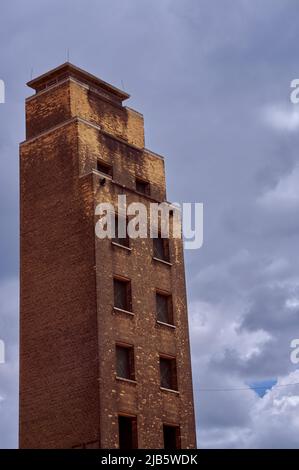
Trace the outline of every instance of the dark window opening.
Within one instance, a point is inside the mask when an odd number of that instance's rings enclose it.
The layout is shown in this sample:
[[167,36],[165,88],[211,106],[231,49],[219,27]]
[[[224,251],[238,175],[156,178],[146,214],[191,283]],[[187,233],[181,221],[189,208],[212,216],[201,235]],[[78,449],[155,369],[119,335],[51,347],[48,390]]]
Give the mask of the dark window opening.
[[134,348],[131,346],[116,345],[116,369],[117,377],[131,380],[135,380],[134,356]]
[[136,179],[136,191],[137,191],[146,195],[150,195],[150,183],[144,180],[137,178]]
[[108,176],[112,177],[112,166],[99,160],[97,160],[97,171],[98,171]]
[[138,418],[134,417],[118,416],[119,430],[119,448],[124,450],[125,449],[138,449],[137,434],[137,419]]
[[153,238],[154,257],[168,262],[170,261],[169,248],[169,239],[167,238],[162,238],[160,234],[157,238]]
[[118,308],[123,310],[130,311],[132,310],[131,293],[131,284],[129,280],[125,280],[116,278],[114,278],[114,306]]
[[172,358],[160,357],[160,373],[161,387],[172,390],[177,390],[177,381],[176,362],[175,358]]
[[127,231],[127,226],[128,220],[124,217],[115,216],[115,237],[113,240],[114,242],[126,247],[130,247],[130,240]]
[[173,324],[173,314],[172,297],[170,294],[166,294],[158,292],[156,294],[156,306],[157,320],[161,322],[169,324]]
[[173,449],[181,449],[181,445],[180,428],[179,426],[169,425],[163,425],[164,443],[164,449],[170,450]]

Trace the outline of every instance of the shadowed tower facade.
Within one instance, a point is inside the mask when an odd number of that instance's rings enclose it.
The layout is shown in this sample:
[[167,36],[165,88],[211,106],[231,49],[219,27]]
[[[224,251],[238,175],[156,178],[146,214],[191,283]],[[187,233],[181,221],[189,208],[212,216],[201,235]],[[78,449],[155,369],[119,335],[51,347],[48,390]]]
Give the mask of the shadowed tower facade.
[[21,308],[20,331],[20,448],[194,448],[196,443],[182,239],[119,238],[100,240],[94,232],[98,219],[95,209],[100,202],[111,202],[116,208],[119,195],[126,195],[127,203],[141,202],[148,207],[150,203],[166,201],[164,158],[145,148],[143,115],[123,105],[129,95],[92,75],[67,63],[27,83],[36,92],[26,100],[26,141],[20,145],[21,205]]

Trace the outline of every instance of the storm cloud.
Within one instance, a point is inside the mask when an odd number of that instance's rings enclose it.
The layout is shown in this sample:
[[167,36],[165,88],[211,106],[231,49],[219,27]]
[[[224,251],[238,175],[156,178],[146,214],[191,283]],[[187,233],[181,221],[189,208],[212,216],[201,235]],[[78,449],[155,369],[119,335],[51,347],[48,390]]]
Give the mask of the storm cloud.
[[[299,447],[299,385],[299,370],[290,360],[290,341],[299,336],[299,266],[298,247],[299,225],[299,166],[298,155],[299,133],[298,106],[290,102],[290,82],[299,76],[298,54],[295,45],[299,43],[299,15],[297,1],[219,0],[129,0],[46,0],[42,2],[14,0],[1,5],[0,56],[0,77],[6,85],[6,104],[0,104],[0,214],[1,218],[0,273],[0,338],[6,343],[6,363],[0,366],[0,448],[17,447],[18,383],[18,266],[19,262],[18,199],[18,143],[24,139],[24,100],[31,92],[24,86],[29,79],[65,62],[69,48],[70,61],[132,94],[129,105],[143,113],[145,118],[146,147],[166,156],[168,200],[204,203],[204,245],[200,250],[185,252],[189,306],[194,386],[199,448]],[[278,382],[262,396],[250,388],[250,383]]]

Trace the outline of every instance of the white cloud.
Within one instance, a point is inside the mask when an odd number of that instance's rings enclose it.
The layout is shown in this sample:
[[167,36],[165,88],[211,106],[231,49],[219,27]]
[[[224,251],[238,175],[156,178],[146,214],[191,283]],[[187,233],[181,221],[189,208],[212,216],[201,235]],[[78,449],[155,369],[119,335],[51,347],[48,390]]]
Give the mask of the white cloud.
[[[290,277],[291,264],[288,258],[283,257],[255,258],[250,251],[242,250],[225,260],[202,269],[196,278],[202,299],[190,304],[190,323],[193,366],[193,378],[197,408],[198,424],[198,444],[200,448],[275,448],[299,447],[299,386],[288,387],[280,386],[290,383],[299,382],[299,371],[289,372],[293,367],[290,361],[289,335],[294,331],[291,325],[292,315],[297,315],[296,310],[298,306],[298,281]],[[265,382],[271,379],[278,379],[277,384],[261,398],[256,392],[248,388],[248,383]],[[219,291],[221,285],[221,296],[214,297],[210,294],[214,286]],[[278,297],[273,300],[274,292]]]
[[251,331],[240,329],[243,317],[246,313],[247,308],[246,304],[237,303],[228,305],[222,304],[217,305],[205,302],[197,302],[190,305],[190,324],[192,341],[195,346],[198,356],[198,360],[202,363],[205,357],[209,361],[213,358],[220,361],[228,350],[234,350],[238,355],[241,360],[248,360],[254,355],[258,355],[265,344],[271,340],[271,335],[261,329],[255,331]]
[[[247,415],[247,421],[242,425],[237,426],[233,424],[225,427],[217,426],[207,429],[198,428],[198,435],[200,447],[207,448],[298,448],[299,422],[299,386],[280,386],[299,382],[299,370],[287,375],[279,379],[277,384],[261,398],[257,396],[248,398],[247,394],[252,392],[244,391],[239,391],[227,392],[230,396],[231,404],[230,413],[239,407],[243,408],[243,412]],[[213,397],[214,401],[214,407],[218,407],[217,400],[219,393],[214,393]],[[220,402],[224,401],[221,397]]]
[[274,105],[266,106],[262,111],[261,115],[264,122],[268,125],[274,129],[281,131],[293,132],[299,130],[299,106],[295,107],[291,104],[287,107],[279,104]]
[[286,307],[290,309],[298,309],[299,307],[299,299],[295,297],[293,297],[286,300]]
[[261,399],[257,401],[250,414],[252,423],[251,434],[249,441],[250,447],[259,447],[272,448],[276,447],[293,448],[299,448],[298,438],[299,434],[299,386],[285,386],[285,385],[299,382],[299,369],[279,379],[277,384]]
[[297,165],[293,168],[292,172],[286,175],[282,176],[274,188],[267,191],[258,199],[258,203],[262,206],[266,208],[280,208],[295,207],[299,205],[299,165]]

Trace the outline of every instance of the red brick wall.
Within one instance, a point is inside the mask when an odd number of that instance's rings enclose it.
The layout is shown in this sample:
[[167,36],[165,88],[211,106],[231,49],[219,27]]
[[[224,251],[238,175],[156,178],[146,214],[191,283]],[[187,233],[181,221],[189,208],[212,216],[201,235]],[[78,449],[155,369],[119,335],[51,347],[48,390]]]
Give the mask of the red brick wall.
[[[96,240],[97,289],[99,320],[101,325],[99,346],[100,368],[100,378],[101,434],[103,447],[118,447],[118,430],[116,412],[137,415],[138,433],[138,440],[140,448],[163,448],[162,423],[180,424],[182,444],[183,448],[193,448],[195,444],[194,415],[188,332],[188,324],[185,291],[182,245],[180,240],[171,240],[170,245],[172,267],[153,259],[152,239],[137,239],[130,241],[131,251],[112,245],[110,240]],[[130,383],[116,379],[115,362],[115,342],[124,342],[135,346],[135,362],[136,384]],[[113,311],[113,275],[119,275],[131,279],[133,315]],[[178,385],[179,393],[160,390],[159,353],[175,356],[177,360]],[[156,323],[156,288],[171,292],[173,296],[175,329]],[[107,182],[106,186],[96,190],[96,202],[111,200],[115,203],[117,194],[125,192],[113,183]],[[139,199],[148,205],[147,199],[130,192],[126,192],[128,204]],[[95,174],[95,188],[99,188],[98,178]]]
[[[21,369],[20,416],[20,447],[27,447],[118,447],[118,413],[137,414],[139,448],[163,448],[163,422],[181,425],[182,448],[193,448],[195,444],[195,431],[182,240],[170,240],[171,266],[153,260],[152,240],[131,240],[131,252],[113,245],[110,240],[98,240],[94,234],[94,208],[100,202],[117,201],[117,194],[126,194],[128,202],[143,201],[147,206],[152,199],[135,193],[135,177],[141,177],[151,182],[151,197],[161,202],[166,199],[164,160],[144,149],[143,119],[140,114],[103,99],[85,86],[68,80],[27,101],[27,140],[21,147]],[[133,344],[135,349],[136,384],[115,379],[115,345],[117,341]],[[113,275],[120,275],[131,278],[134,316],[113,311]],[[160,390],[159,353],[175,356],[177,360],[178,393]],[[155,301],[156,287],[173,294],[175,328],[156,324]],[[113,165],[113,182],[108,178],[105,186],[99,186],[100,175],[95,172],[97,157]],[[71,122],[42,135],[38,135],[71,118]]]
[[77,125],[74,123],[21,146],[21,306],[20,447],[25,448],[71,447],[79,442],[90,442],[99,439],[99,402],[97,381],[98,369],[96,296],[95,291],[93,205],[90,177],[78,180],[77,135]]

